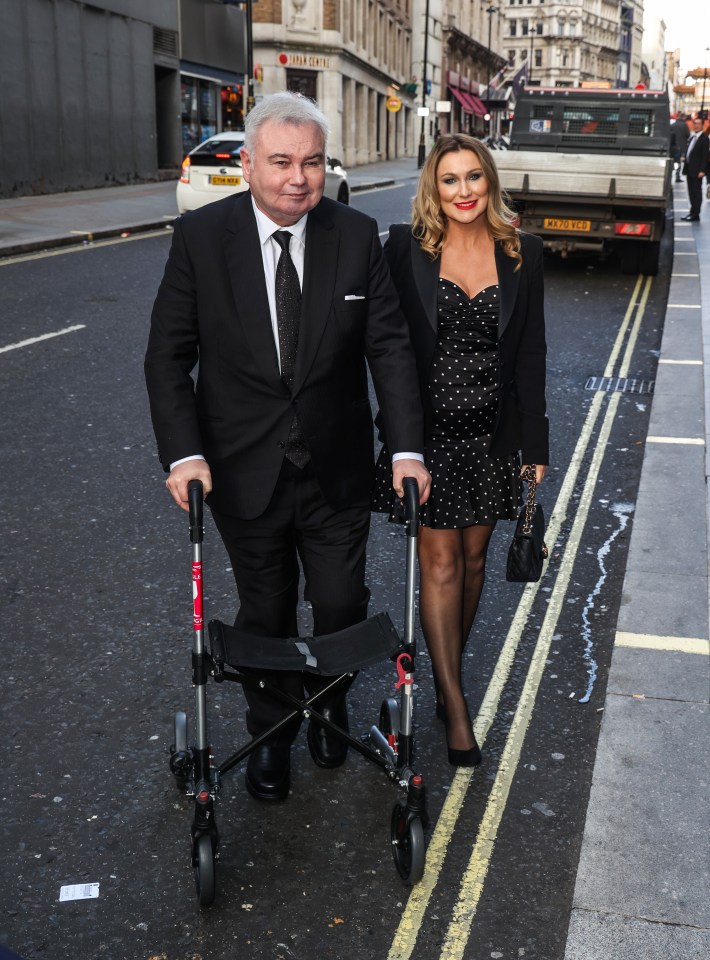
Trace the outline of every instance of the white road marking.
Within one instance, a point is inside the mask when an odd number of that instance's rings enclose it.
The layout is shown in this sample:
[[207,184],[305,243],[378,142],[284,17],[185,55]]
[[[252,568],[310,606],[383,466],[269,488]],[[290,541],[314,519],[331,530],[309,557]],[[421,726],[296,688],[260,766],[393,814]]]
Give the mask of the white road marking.
[[116,244],[122,244],[144,239],[164,236],[170,231],[170,225],[166,224],[163,228],[132,234],[127,237],[117,236],[69,246],[61,247],[25,254],[19,254],[14,256],[0,257],[0,267],[25,262],[80,252],[84,252],[98,248]]
[[87,325],[74,325],[58,331],[48,333],[1,347],[0,348],[0,353],[22,348],[30,345],[82,329]]

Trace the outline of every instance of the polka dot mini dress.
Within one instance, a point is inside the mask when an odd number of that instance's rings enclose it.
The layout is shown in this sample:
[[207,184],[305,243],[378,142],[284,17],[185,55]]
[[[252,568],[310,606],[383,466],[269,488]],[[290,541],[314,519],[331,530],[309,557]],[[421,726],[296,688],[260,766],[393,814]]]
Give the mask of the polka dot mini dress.
[[[483,289],[472,300],[452,281],[440,277],[437,297],[438,325],[437,346],[430,373],[430,392],[434,415],[431,435],[426,439],[425,462],[432,476],[431,495],[420,512],[421,524],[437,529],[449,529],[495,522],[499,519],[516,520],[521,498],[518,456],[495,458],[487,453],[496,419],[499,363],[497,336],[499,312],[499,289],[497,284]],[[389,452],[383,448],[377,463],[373,510],[389,513],[392,521],[402,521],[401,506],[391,489],[391,460]]]

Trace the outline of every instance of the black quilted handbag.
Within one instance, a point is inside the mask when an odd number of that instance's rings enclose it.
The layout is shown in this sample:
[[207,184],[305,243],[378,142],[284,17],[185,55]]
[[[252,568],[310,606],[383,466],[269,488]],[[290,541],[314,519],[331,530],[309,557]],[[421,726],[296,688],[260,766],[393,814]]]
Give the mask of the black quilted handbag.
[[544,539],[545,524],[542,506],[535,503],[536,484],[535,475],[535,465],[528,467],[521,478],[528,483],[528,493],[526,503],[522,509],[518,518],[512,542],[509,548],[507,560],[506,579],[511,582],[537,582],[541,577],[544,561],[549,554]]

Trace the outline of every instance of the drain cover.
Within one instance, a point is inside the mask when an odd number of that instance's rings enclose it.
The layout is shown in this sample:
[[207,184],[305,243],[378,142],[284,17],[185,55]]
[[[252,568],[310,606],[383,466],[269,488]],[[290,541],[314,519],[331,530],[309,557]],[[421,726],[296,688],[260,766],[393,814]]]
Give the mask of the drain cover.
[[586,390],[596,391],[629,393],[638,395],[643,394],[648,395],[654,392],[655,384],[655,380],[651,380],[632,378],[606,377],[589,377],[585,385]]

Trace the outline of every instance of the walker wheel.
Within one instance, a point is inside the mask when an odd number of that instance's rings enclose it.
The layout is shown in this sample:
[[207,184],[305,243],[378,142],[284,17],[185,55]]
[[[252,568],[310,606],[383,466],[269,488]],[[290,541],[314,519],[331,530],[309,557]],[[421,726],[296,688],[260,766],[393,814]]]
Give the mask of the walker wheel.
[[397,870],[405,884],[412,885],[420,881],[423,875],[425,863],[425,849],[424,830],[421,818],[417,815],[408,814],[407,804],[404,800],[400,800],[394,805],[391,822],[391,836],[393,857]]
[[187,751],[188,730],[187,723],[187,716],[185,711],[177,711],[174,718],[174,742],[173,751],[177,753]]
[[198,899],[201,906],[208,906],[214,901],[215,893],[215,865],[213,845],[211,836],[206,833],[199,836],[195,842],[194,861],[195,877]]
[[392,735],[398,738],[400,727],[400,706],[398,701],[394,698],[388,698],[382,702],[380,712],[379,722],[378,727],[385,737]]
[[192,765],[192,756],[188,748],[188,737],[187,716],[184,711],[177,711],[174,718],[174,741],[170,750],[170,768],[180,789],[184,789],[190,777]]

